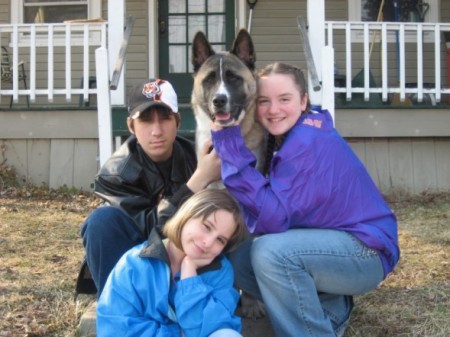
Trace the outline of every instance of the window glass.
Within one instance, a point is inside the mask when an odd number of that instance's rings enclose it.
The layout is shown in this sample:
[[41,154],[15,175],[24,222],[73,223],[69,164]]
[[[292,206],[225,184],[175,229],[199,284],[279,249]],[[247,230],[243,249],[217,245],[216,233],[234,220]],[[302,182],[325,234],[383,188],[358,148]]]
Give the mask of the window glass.
[[215,43],[225,42],[225,16],[223,15],[212,15],[208,17],[208,38],[210,42]]
[[170,15],[171,14],[174,13],[185,13],[186,10],[185,1],[175,0],[169,0],[168,6]]
[[186,41],[186,17],[184,16],[169,16],[169,43],[185,43]]
[[188,9],[189,13],[200,13],[205,12],[205,0],[188,0]]
[[[425,1],[421,0],[400,0],[394,1],[368,0],[348,0],[348,5],[349,21],[377,21],[379,11],[382,3],[383,4],[381,21],[388,22],[439,22],[439,18],[440,0],[429,0]],[[397,4],[397,9],[394,5],[395,1]]]
[[101,17],[101,0],[13,0],[11,3],[11,23],[61,23],[67,20],[72,20],[97,19]]
[[195,35],[198,31],[202,31],[205,32],[206,24],[206,17],[203,15],[197,15],[193,16],[190,16],[189,19],[189,38],[188,36],[189,41],[192,41]]
[[24,7],[24,23],[58,23],[66,21],[64,20],[85,19],[88,17],[87,9],[87,5],[78,5],[56,6],[46,5],[44,6],[28,6]]
[[[397,1],[397,6],[394,6],[394,1],[383,1],[382,16],[382,21],[403,22],[419,22],[423,21],[429,9],[429,4],[425,3],[421,0],[401,0]],[[381,0],[361,0],[361,17],[362,21],[377,21],[377,20],[382,2]]]
[[208,12],[224,12],[225,10],[225,0],[209,0],[208,3]]
[[186,59],[187,57],[186,52],[186,48],[183,46],[170,46],[169,49],[169,72],[172,73],[182,73],[186,72]]

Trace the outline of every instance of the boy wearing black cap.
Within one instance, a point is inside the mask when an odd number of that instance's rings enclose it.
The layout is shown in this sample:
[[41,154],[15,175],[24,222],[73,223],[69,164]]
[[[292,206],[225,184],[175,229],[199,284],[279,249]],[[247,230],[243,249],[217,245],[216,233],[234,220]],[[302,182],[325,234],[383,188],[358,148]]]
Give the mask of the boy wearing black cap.
[[[95,209],[87,218],[81,229],[86,255],[86,260],[81,269],[76,288],[78,293],[91,293],[96,291],[99,296],[110,272],[123,253],[132,247],[146,240],[152,228],[163,226],[166,219],[171,216],[187,197],[204,188],[210,183],[221,178],[215,173],[220,171],[220,160],[209,152],[209,143],[205,146],[197,164],[197,159],[193,142],[176,135],[180,120],[176,94],[171,84],[167,81],[159,79],[151,79],[136,85],[129,94],[127,126],[132,134],[125,142],[107,161],[101,168],[95,179],[94,193],[104,200],[104,206]],[[95,286],[89,280],[89,271]]]

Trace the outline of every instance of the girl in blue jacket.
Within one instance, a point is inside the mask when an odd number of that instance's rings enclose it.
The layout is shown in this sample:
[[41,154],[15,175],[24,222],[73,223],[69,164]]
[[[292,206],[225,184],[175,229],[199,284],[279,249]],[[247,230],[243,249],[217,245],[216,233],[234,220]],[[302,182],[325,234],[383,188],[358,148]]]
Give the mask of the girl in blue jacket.
[[155,229],[150,234],[148,241],[129,250],[118,262],[109,276],[98,302],[97,311],[97,336],[198,337],[241,336],[241,319],[234,315],[239,297],[238,293],[233,287],[234,274],[230,263],[222,253],[234,248],[244,237],[247,232],[237,201],[224,190],[207,189],[193,195],[164,226],[163,232],[167,239],[163,241]]
[[255,169],[255,157],[244,145],[239,126],[223,128],[213,125],[213,145],[221,160],[221,173],[225,186],[244,207],[246,226],[255,235],[230,256],[236,275],[237,286],[258,299],[262,299],[277,336],[283,337],[312,336],[343,336],[353,305],[352,296],[374,289],[398,263],[399,255],[396,217],[388,206],[363,165],[334,127],[332,118],[328,111],[317,109],[313,111],[310,106],[304,77],[300,69],[284,63],[274,63],[262,70],[258,77],[257,117],[268,132],[268,148],[264,174]]

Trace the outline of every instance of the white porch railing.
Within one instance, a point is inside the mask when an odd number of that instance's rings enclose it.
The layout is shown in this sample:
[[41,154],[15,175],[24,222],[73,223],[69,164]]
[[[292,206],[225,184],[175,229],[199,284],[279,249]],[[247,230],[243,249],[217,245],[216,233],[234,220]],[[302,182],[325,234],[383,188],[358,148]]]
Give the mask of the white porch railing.
[[[391,94],[396,94],[402,102],[410,95],[416,95],[418,103],[423,101],[424,94],[428,94],[434,104],[440,102],[443,94],[450,94],[450,89],[443,82],[446,66],[442,61],[446,54],[443,32],[450,32],[450,23],[406,23],[384,22],[355,22],[329,21],[325,23],[326,29],[326,45],[334,48],[335,59],[339,59],[338,54],[343,55],[345,59],[345,69],[339,69],[339,73],[345,72],[344,81],[346,85],[334,87],[335,93],[344,93],[347,101],[351,101],[354,94],[363,94],[365,102],[370,101],[370,94],[380,94],[383,102],[387,102]],[[358,72],[363,72],[363,85],[352,86],[352,80]],[[372,77],[378,77],[380,84],[371,83]],[[373,67],[374,57],[382,64]],[[376,50],[376,54],[372,53]]]
[[[0,96],[13,96],[14,102],[18,101],[19,96],[28,95],[31,102],[35,101],[37,96],[47,96],[46,102],[53,102],[55,96],[64,96],[66,101],[70,101],[75,94],[78,98],[81,94],[84,101],[88,101],[89,95],[97,94],[97,89],[89,86],[89,76],[95,76],[94,49],[100,47],[106,48],[106,38],[107,26],[106,22],[81,22],[76,23],[48,24],[30,24],[0,25],[0,45],[6,46],[10,53],[10,57],[13,74],[12,83],[8,84],[4,82],[0,82]],[[20,61],[25,61],[28,88],[24,88],[19,81],[18,65]]]

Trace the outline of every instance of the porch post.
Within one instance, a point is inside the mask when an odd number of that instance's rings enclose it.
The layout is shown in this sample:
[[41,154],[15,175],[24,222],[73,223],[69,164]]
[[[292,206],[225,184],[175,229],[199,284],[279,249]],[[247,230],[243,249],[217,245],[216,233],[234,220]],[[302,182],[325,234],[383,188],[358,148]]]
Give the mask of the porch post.
[[237,23],[236,32],[238,32],[238,30],[242,28],[246,28],[248,23],[246,18],[247,12],[247,1],[243,0],[239,0],[235,3],[237,3],[237,8],[236,13]]
[[[108,41],[109,63],[109,78],[111,78],[114,69],[124,35],[125,19],[125,0],[108,0]],[[125,85],[124,78],[126,63],[124,65],[117,88],[111,96],[111,104],[114,105],[121,106],[125,105]]]
[[149,57],[148,64],[148,72],[149,70],[148,78],[154,78],[159,76],[158,65],[159,67],[159,53],[158,42],[159,38],[158,15],[158,0],[148,0],[148,37],[149,35],[148,52]]
[[99,155],[100,165],[101,167],[112,154],[112,125],[110,96],[108,68],[108,50],[104,47],[100,47],[95,51],[96,63],[97,91],[98,136],[99,140]]
[[[325,0],[307,0],[307,19],[309,39],[311,45],[311,49],[319,81],[322,81],[322,49],[325,45]],[[316,91],[313,90],[312,82],[309,70],[308,71],[308,90],[311,102],[314,105],[322,105],[322,95],[323,89]]]
[[321,60],[322,68],[322,90],[323,94],[322,103],[322,108],[328,110],[333,118],[333,122],[335,123],[335,106],[334,83],[334,49],[330,46],[325,46],[322,50],[322,62]]

